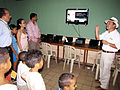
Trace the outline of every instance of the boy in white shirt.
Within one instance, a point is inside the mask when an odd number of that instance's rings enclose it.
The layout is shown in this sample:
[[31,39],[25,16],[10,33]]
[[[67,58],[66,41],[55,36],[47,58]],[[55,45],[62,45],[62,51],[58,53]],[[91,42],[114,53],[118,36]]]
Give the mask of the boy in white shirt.
[[7,49],[5,48],[0,48],[0,90],[17,90],[17,86],[12,83],[12,82],[7,80],[4,75],[6,74],[4,73],[6,73],[10,70],[11,66],[11,64],[9,54]]
[[26,83],[21,77],[21,75],[25,72],[27,72],[31,69],[28,67],[27,66],[25,63],[25,57],[27,52],[25,51],[24,51],[20,53],[19,56],[20,61],[18,65],[17,72],[17,86],[19,90],[28,90],[27,84]]
[[26,57],[25,62],[28,67],[32,69],[29,70],[29,72],[24,72],[26,73],[22,74],[22,78],[27,82],[27,87],[28,85],[29,90],[46,90],[46,89],[43,79],[41,75],[41,74],[37,71],[43,67],[43,60],[41,51],[37,50],[31,50],[27,53]]

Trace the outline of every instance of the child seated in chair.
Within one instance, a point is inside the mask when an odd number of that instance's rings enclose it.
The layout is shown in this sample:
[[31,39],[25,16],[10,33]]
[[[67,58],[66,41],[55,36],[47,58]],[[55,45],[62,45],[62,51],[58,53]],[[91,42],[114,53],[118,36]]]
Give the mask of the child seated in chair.
[[17,86],[13,84],[12,83],[12,82],[7,80],[4,75],[6,74],[4,73],[6,73],[10,70],[11,66],[11,64],[9,54],[7,49],[5,48],[0,48],[0,90],[17,90]]
[[77,84],[76,86],[77,81],[75,76],[69,73],[65,73],[61,74],[61,76],[59,78],[59,82],[58,80],[59,86],[61,88],[57,88],[57,90],[76,90]]
[[31,68],[29,71],[22,74],[22,78],[27,82],[27,87],[28,85],[29,90],[46,90],[46,89],[43,79],[41,75],[41,74],[37,71],[43,67],[43,60],[41,51],[37,50],[31,50],[27,53],[26,57],[25,62],[28,67]]
[[19,90],[28,90],[27,84],[26,83],[21,77],[21,76],[24,72],[28,72],[30,69],[25,63],[25,57],[27,53],[26,51],[22,51],[24,52],[20,52],[19,56],[19,60],[20,60],[18,65],[17,72],[17,86]]

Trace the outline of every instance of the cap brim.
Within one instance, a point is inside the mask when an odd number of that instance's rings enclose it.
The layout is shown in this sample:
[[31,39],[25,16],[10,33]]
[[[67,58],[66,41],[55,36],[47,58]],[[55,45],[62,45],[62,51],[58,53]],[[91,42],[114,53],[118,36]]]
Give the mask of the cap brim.
[[105,20],[104,22],[106,25],[108,21],[111,21],[109,20]]
[[[118,29],[119,25],[118,23],[113,21],[116,25],[116,29],[117,27]],[[106,25],[108,21],[112,21],[110,20],[105,20],[104,22]]]

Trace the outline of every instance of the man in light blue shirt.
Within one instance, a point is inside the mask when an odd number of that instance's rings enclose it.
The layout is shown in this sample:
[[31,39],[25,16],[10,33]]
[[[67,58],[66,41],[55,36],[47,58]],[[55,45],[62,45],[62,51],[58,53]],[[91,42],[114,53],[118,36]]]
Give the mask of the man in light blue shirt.
[[9,28],[8,23],[10,20],[11,16],[8,9],[4,8],[0,8],[0,48],[4,48],[3,47],[7,49],[9,53],[11,61],[12,61],[12,50],[14,50],[13,45],[12,47],[12,43],[11,30]]
[[7,23],[10,21],[11,16],[8,9],[2,8],[0,8],[0,47],[10,47],[12,42],[11,33],[11,32]]

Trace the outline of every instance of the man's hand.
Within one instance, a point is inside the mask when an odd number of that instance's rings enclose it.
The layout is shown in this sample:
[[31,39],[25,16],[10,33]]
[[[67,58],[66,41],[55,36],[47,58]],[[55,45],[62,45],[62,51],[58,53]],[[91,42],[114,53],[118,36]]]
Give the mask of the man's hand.
[[110,44],[109,43],[108,41],[104,40],[102,40],[102,43],[106,45]]
[[98,32],[100,27],[99,28],[99,24],[98,26],[97,24],[95,28],[96,32]]
[[100,40],[99,33],[99,27],[100,29],[99,25],[96,25],[95,29],[96,35],[96,39],[99,40]]
[[117,49],[116,45],[109,42],[105,40],[102,40],[102,43],[106,45],[108,45],[113,48]]
[[37,38],[39,43],[40,41],[41,43],[41,39],[39,38]]

